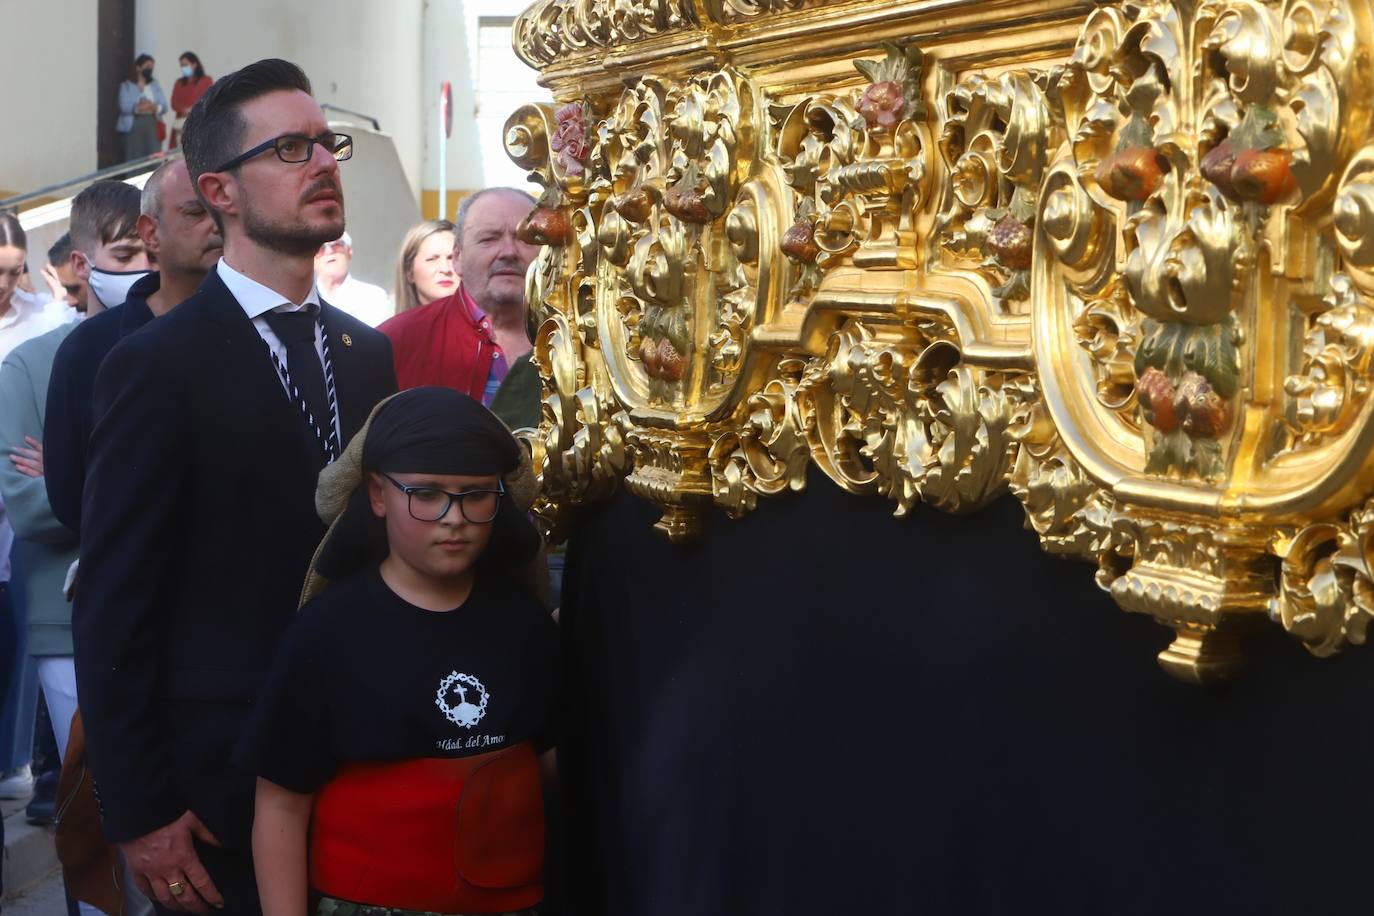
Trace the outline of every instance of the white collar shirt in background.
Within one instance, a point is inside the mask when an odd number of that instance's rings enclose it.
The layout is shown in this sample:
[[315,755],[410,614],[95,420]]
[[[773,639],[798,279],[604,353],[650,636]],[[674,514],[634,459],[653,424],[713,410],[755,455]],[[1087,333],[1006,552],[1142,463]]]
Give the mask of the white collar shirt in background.
[[395,313],[387,293],[381,287],[358,280],[350,273],[335,291],[324,295],[326,300],[330,305],[340,309],[372,327],[376,327]]
[[63,323],[62,309],[53,307],[51,301],[42,299],[21,289],[16,289],[11,300],[11,307],[0,319],[0,360],[4,359],[12,349],[27,340],[47,332]]
[[[218,275],[253,324],[259,335],[283,366],[288,366],[286,348],[268,324],[264,316],[271,311],[286,313],[301,311],[310,306],[319,307],[321,303],[318,287],[312,284],[310,292],[302,302],[294,303],[281,294],[236,271],[221,257],[216,268]],[[315,327],[315,348],[323,368],[324,362],[323,338],[321,323],[317,321]],[[342,444],[342,429],[337,415],[334,419],[337,438]],[[290,398],[290,393],[283,380],[283,390]]]

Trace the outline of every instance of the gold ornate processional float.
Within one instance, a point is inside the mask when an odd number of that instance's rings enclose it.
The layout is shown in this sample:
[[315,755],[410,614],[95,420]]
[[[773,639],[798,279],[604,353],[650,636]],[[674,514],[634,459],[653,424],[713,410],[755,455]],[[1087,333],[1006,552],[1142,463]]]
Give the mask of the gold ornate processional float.
[[541,518],[557,538],[568,507],[603,497],[620,484],[663,507],[659,528],[675,540],[696,535],[713,503],[738,517],[766,496],[804,488],[810,462],[849,492],[886,496],[900,516],[922,501],[947,512],[970,512],[1010,490],[1048,552],[1096,561],[1098,582],[1127,610],[1148,614],[1178,634],[1159,660],[1172,674],[1199,682],[1228,675],[1239,661],[1237,630],[1270,619],[1322,656],[1364,641],[1374,606],[1374,402],[1374,0],[850,0],[540,0],[516,21],[515,50],[554,92],[555,105],[523,107],[507,121],[507,151],[545,190],[521,231],[545,246],[530,273],[529,298],[543,312],[535,350],[546,393],[541,428],[528,436],[543,483]]

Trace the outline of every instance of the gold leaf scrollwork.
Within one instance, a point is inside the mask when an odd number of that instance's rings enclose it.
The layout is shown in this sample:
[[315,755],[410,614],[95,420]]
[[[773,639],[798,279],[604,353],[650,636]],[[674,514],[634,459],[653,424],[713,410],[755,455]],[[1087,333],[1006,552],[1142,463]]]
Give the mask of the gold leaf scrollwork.
[[1011,402],[996,375],[961,364],[958,347],[946,339],[929,339],[907,326],[873,326],[857,321],[834,333],[825,359],[809,367],[800,384],[814,410],[814,420],[807,425],[812,451],[830,476],[854,492],[883,494],[896,502],[896,515],[906,515],[919,499],[950,512],[968,511],[989,502],[1005,489],[1013,447],[1007,432],[1011,419]]
[[1305,340],[1302,373],[1286,378],[1285,391],[1290,396],[1288,423],[1302,443],[1313,443],[1328,435],[1342,432],[1350,427],[1358,410],[1368,398],[1374,365],[1374,311],[1349,278],[1339,274],[1332,278],[1330,291],[1322,301],[1326,307],[1314,318]]
[[1099,583],[1107,589],[1116,574],[1114,570],[1116,541],[1112,532],[1113,501],[1083,470],[1064,445],[1052,421],[1033,377],[1009,380],[1006,387],[1013,399],[1013,416],[1007,432],[1017,445],[1008,484],[1010,490],[1022,503],[1029,523],[1049,553],[1103,561],[1105,578],[1099,577]]
[[[924,59],[918,49],[884,45],[885,56],[881,61],[858,60],[855,65],[870,83],[863,90],[841,95],[811,96],[784,112],[777,147],[786,180],[797,195],[795,222],[787,237],[799,241],[784,252],[803,264],[816,264],[823,270],[846,258],[866,269],[907,269],[915,266],[914,212],[923,204],[926,190],[927,110],[918,87]],[[813,288],[820,276],[804,273],[800,293]]]
[[946,95],[945,116],[939,146],[951,174],[951,199],[940,220],[941,244],[954,263],[969,262],[993,285],[992,294],[1008,311],[1023,311],[1028,296],[1033,234],[1037,218],[1035,201],[1043,176],[1049,149],[1060,141],[1061,131],[1037,81],[1046,75],[1020,70],[994,77],[976,74],[964,80]]
[[1271,601],[1270,613],[1288,631],[1302,640],[1313,654],[1327,657],[1349,644],[1362,645],[1366,640],[1369,623],[1374,616],[1374,574],[1371,569],[1374,528],[1374,506],[1368,503],[1340,522],[1321,522],[1304,527],[1287,545],[1282,567],[1279,592]]
[[780,376],[746,401],[747,421],[739,430],[722,433],[713,442],[709,453],[715,501],[734,517],[740,516],[755,508],[759,495],[774,495],[788,490],[799,491],[804,488],[809,455],[806,443],[802,405],[798,403],[799,384],[805,363],[793,358],[778,368]]
[[514,49],[524,62],[535,69],[552,64],[569,55],[678,32],[698,24],[697,6],[689,0],[542,0],[516,20],[512,35]]
[[[544,190],[523,231],[544,247],[526,282],[540,325],[534,356],[547,392],[539,431],[525,433],[544,486],[540,520],[557,532],[566,508],[622,487],[663,507],[659,529],[676,540],[699,533],[712,504],[742,516],[766,496],[804,489],[812,463],[849,492],[882,496],[903,516],[921,502],[949,512],[971,511],[1010,488],[1047,551],[1097,562],[1097,582],[1123,606],[1175,629],[1161,662],[1182,679],[1223,677],[1239,661],[1236,618],[1271,616],[1320,655],[1363,641],[1371,611],[1369,463],[1374,440],[1374,76],[1374,0],[1050,0],[1012,22],[968,4],[840,4],[816,0],[538,0],[516,23],[513,42],[560,101],[521,109],[507,123],[506,148]],[[995,23],[997,40],[985,48],[948,24]],[[929,35],[922,50],[886,39]]]

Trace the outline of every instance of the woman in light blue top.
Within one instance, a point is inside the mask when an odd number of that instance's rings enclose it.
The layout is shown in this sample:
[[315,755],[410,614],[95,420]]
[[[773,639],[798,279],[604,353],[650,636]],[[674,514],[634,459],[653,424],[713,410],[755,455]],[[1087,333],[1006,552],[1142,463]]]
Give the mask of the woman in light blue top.
[[155,62],[151,56],[142,53],[135,61],[131,77],[119,85],[119,117],[115,129],[123,135],[125,161],[131,161],[145,157],[161,151],[161,140],[158,134],[158,124],[168,108],[164,92],[152,75]]

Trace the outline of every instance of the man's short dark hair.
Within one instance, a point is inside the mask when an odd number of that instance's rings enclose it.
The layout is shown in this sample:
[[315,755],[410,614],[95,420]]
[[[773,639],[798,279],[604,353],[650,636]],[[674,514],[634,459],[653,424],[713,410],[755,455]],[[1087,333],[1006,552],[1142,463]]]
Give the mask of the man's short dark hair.
[[72,201],[69,227],[72,246],[90,256],[101,246],[120,239],[136,237],[141,195],[139,189],[122,181],[102,180],[92,184],[80,192]]
[[241,113],[244,104],[271,92],[297,90],[312,94],[311,82],[301,68],[282,59],[265,59],[246,66],[217,80],[193,107],[187,117],[183,134],[182,147],[193,187],[198,188],[198,178],[232,159],[240,153],[247,124]]
[[48,249],[47,256],[49,265],[56,269],[68,264],[73,247],[70,232],[64,234]]

